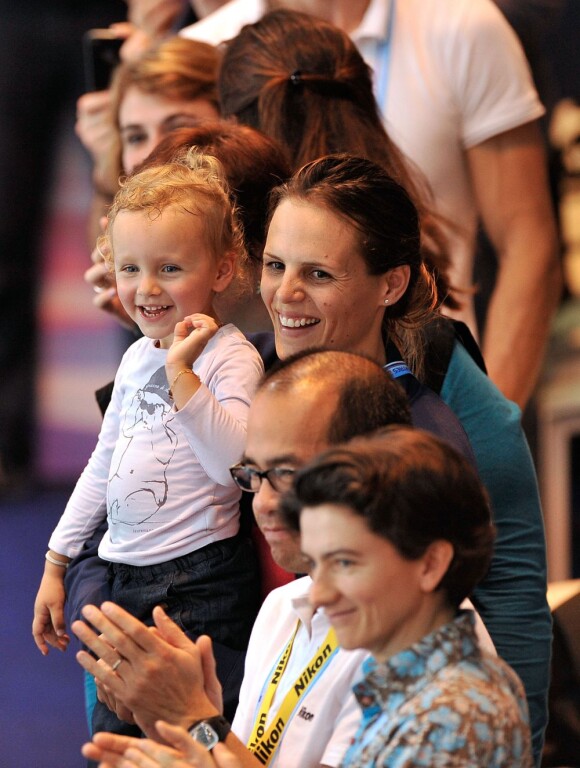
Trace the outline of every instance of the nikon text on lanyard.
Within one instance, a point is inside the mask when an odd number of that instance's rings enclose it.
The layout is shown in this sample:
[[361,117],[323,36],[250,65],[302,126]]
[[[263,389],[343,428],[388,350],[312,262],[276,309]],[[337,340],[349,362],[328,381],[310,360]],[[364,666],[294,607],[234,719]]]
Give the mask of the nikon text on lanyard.
[[300,623],[299,621],[293,634],[278,660],[261,699],[252,731],[247,747],[263,765],[269,765],[280,743],[284,729],[297,705],[326,667],[339,647],[334,630],[331,628],[312,658],[292,685],[271,720],[270,725],[265,727],[277,687],[285,671]]

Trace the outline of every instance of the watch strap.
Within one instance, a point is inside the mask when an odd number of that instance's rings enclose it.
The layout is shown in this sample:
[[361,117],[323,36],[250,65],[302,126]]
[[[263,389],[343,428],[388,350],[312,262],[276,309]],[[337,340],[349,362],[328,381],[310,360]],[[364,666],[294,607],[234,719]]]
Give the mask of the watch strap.
[[231,730],[231,726],[227,719],[221,715],[213,716],[212,717],[204,718],[195,721],[189,726],[188,731],[191,733],[194,728],[202,723],[210,725],[216,733],[220,741],[223,742]]

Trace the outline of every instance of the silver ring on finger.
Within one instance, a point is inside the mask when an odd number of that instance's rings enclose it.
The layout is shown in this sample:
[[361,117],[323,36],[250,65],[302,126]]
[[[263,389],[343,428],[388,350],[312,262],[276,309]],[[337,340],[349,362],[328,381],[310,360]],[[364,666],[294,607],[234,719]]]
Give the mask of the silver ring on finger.
[[120,665],[124,660],[124,658],[123,657],[119,657],[111,666],[111,670],[114,672],[117,670]]

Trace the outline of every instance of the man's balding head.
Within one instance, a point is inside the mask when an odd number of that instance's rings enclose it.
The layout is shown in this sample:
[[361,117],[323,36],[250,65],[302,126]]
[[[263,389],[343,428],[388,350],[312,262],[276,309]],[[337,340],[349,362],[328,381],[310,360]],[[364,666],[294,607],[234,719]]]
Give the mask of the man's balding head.
[[408,400],[403,390],[376,362],[360,355],[342,351],[310,350],[292,356],[271,369],[263,379],[258,391],[285,394],[290,402],[302,397],[315,407],[329,400],[333,405],[333,412],[329,418],[326,436],[329,445],[345,441],[362,434],[367,434],[386,424],[411,424],[411,418]]
[[[333,351],[309,351],[289,358],[266,375],[251,406],[244,463],[259,470],[267,470],[277,467],[298,468],[331,445],[368,433],[387,424],[410,424],[410,411],[405,391],[375,362],[355,354]],[[298,536],[287,529],[278,516],[278,494],[267,481],[263,481],[252,502],[256,520],[271,548],[274,560],[286,570],[300,572],[303,568]]]

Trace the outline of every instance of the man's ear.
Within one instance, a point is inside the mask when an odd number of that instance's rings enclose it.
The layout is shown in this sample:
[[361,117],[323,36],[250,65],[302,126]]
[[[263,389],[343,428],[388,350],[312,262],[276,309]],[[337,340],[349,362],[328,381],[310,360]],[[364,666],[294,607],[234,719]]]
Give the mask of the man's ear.
[[421,559],[422,561],[422,569],[420,575],[420,585],[424,592],[434,592],[447,572],[454,556],[454,549],[452,544],[448,541],[443,539],[432,542],[427,548]]
[[228,252],[222,256],[218,262],[216,275],[213,286],[213,291],[216,293],[221,293],[228,287],[234,277],[237,260],[237,255],[233,252]]

